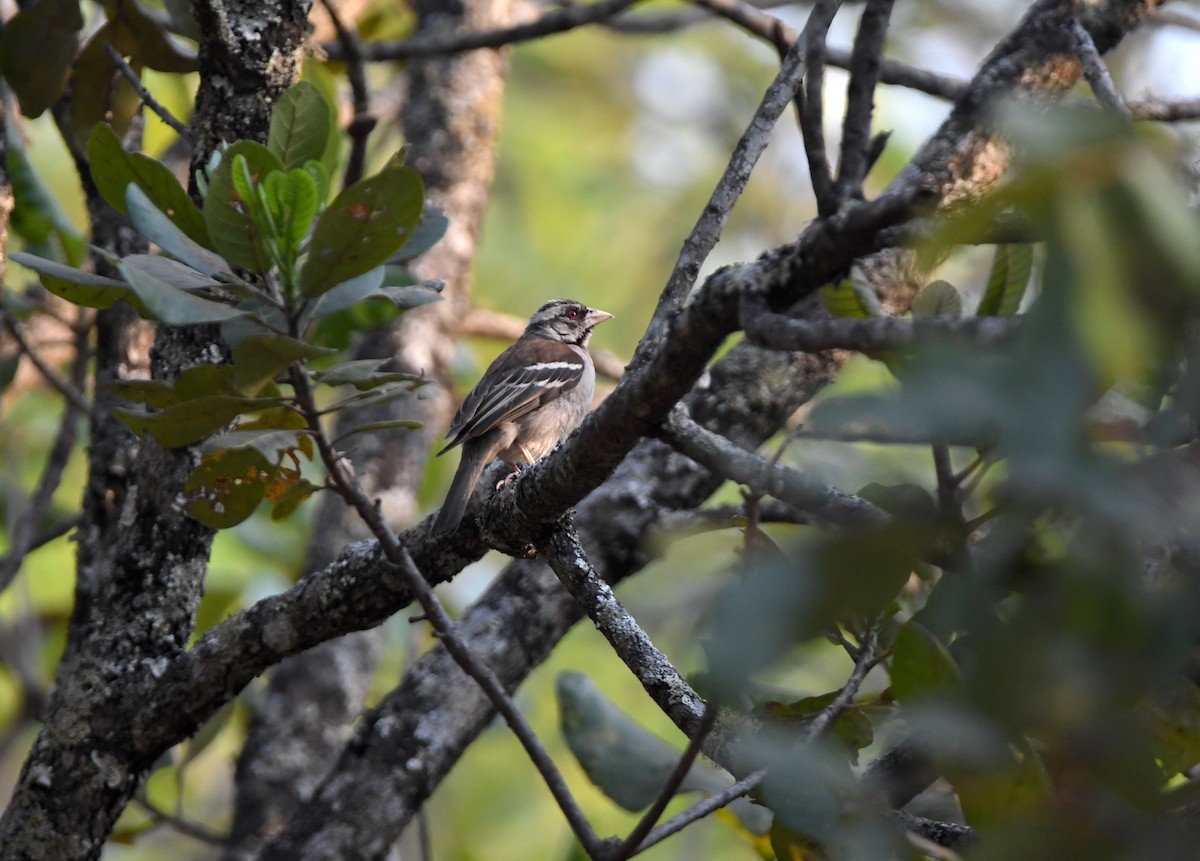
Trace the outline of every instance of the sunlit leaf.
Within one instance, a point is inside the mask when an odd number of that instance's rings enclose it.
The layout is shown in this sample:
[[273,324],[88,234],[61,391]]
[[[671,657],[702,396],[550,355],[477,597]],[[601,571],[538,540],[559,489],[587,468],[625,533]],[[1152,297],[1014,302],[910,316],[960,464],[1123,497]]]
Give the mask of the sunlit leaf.
[[307,81],[300,81],[281,95],[272,111],[267,146],[279,159],[285,169],[300,168],[309,160],[319,161],[326,147],[332,122],[330,108],[315,86]]
[[882,316],[883,312],[880,302],[873,289],[860,278],[849,277],[836,284],[825,285],[819,289],[819,297],[822,304],[832,317],[865,318]]
[[273,470],[268,461],[254,449],[219,450],[205,456],[189,477],[184,491],[188,498],[187,513],[205,525],[215,529],[229,528],[242,522],[252,514],[264,497]]
[[317,221],[300,278],[301,293],[313,299],[341,283],[364,273],[385,262],[409,237],[419,221],[424,201],[424,189],[419,174],[408,168],[388,169],[359,182],[339,194]]
[[68,71],[77,51],[83,21],[78,0],[39,0],[28,8],[22,8],[6,22],[0,35],[0,73],[18,97],[23,115],[30,117],[38,117],[60,97],[66,83]]

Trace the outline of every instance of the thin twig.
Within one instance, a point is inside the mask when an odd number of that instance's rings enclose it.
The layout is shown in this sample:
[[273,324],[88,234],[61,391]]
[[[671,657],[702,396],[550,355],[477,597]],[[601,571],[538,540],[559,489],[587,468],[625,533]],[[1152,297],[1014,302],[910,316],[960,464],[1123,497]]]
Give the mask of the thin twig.
[[958,517],[960,513],[960,504],[957,492],[958,487],[950,456],[949,446],[944,442],[939,441],[932,443],[931,448],[934,463],[939,507],[944,514]]
[[[668,538],[672,533],[695,534],[719,530],[745,527],[745,514],[743,505],[724,505],[694,510],[666,511],[660,515],[654,527],[657,532]],[[782,501],[771,499],[763,499],[759,502],[758,519],[760,523],[804,525],[811,523],[812,519],[808,514]]]
[[658,795],[613,857],[613,861],[625,861],[638,851],[641,843],[652,830],[668,804],[675,795],[690,771],[715,723],[718,711],[709,702],[699,724],[689,741],[688,745]]
[[[74,449],[80,416],[88,413],[89,407],[84,400],[83,410],[69,397],[66,402],[60,424],[37,485],[26,507],[16,519],[12,531],[9,551],[0,559],[0,593],[7,589],[19,571],[26,556],[35,546],[40,536],[38,531],[52,503],[54,494],[60,485],[67,462]],[[81,324],[76,332],[76,355],[72,368],[72,380],[63,383],[76,393],[85,384],[88,364],[87,329]],[[5,308],[0,309],[6,324],[14,323]],[[27,344],[21,344],[23,349],[27,349]]]
[[[755,165],[768,144],[772,130],[800,87],[806,67],[806,47],[803,39],[798,39],[786,55],[774,80],[766,91],[747,128],[736,145],[722,175],[695,225],[687,237],[660,297],[652,319],[630,364],[630,368],[642,367],[657,350],[672,317],[678,312],[693,286],[703,264],[719,239],[734,205],[744,189]],[[802,32],[820,26],[825,17],[830,18],[839,3],[820,0]]]
[[872,142],[871,131],[875,90],[879,79],[888,26],[894,0],[869,0],[862,14],[851,57],[851,73],[847,93],[847,106],[845,110],[836,191],[839,199],[863,198],[863,183],[870,167]]
[[347,79],[351,88],[354,113],[347,129],[351,144],[343,179],[343,186],[348,187],[362,178],[365,166],[367,143],[370,133],[376,125],[376,118],[371,114],[370,96],[359,39],[344,23],[331,0],[320,0],[330,18],[343,51]]
[[0,298],[0,323],[13,339],[22,352],[30,361],[46,381],[50,385],[67,399],[74,408],[85,414],[90,413],[91,406],[80,387],[74,386],[48,365],[30,344],[19,324]]
[[1132,117],[1130,109],[1117,89],[1110,73],[1088,31],[1077,19],[1073,18],[1068,26],[1075,43],[1076,53],[1080,61],[1084,75],[1101,105],[1109,112],[1128,122]]
[[877,662],[878,655],[877,646],[877,631],[871,628],[862,640],[855,662],[855,666],[849,678],[836,697],[813,718],[806,731],[806,741],[810,742],[816,740],[828,730],[853,700],[867,675]]
[[179,134],[181,138],[191,144],[193,139],[187,126],[173,116],[169,110],[155,99],[144,86],[139,76],[126,61],[120,52],[106,41],[104,48],[110,59],[120,73],[131,85],[145,106],[158,116],[162,121]]
[[155,823],[167,825],[180,834],[191,838],[210,846],[221,848],[227,847],[229,843],[228,839],[223,835],[208,829],[197,823],[179,816],[168,813],[153,805],[144,794],[138,793],[134,798]]
[[689,825],[706,817],[759,787],[767,773],[765,768],[752,773],[724,790],[706,798],[670,819],[650,832],[637,848],[639,853],[674,835]]
[[401,573],[447,651],[462,670],[476,682],[495,708],[504,718],[547,785],[580,843],[591,859],[600,858],[607,845],[597,837],[550,756],[491,668],[476,656],[454,630],[453,623],[427,581],[417,568],[408,551],[384,519],[379,508],[372,504],[360,485],[334,450],[321,424],[310,381],[304,369],[293,365],[290,376],[298,403],[308,422],[322,459],[336,490],[357,513],[378,541],[385,557]]
[[816,25],[805,29],[799,40],[805,44],[807,65],[804,82],[803,101],[800,112],[800,125],[806,153],[811,181],[819,217],[828,218],[837,212],[839,200],[836,193],[827,154],[823,124],[823,90],[825,59],[825,43],[829,27],[841,2],[817,3],[810,14],[810,23],[816,20]]
[[[546,13],[534,21],[505,28],[483,31],[419,36],[396,42],[369,42],[362,45],[362,58],[369,62],[403,60],[418,57],[448,55],[484,48],[497,48],[562,32],[605,20],[633,5],[639,0],[600,0],[600,2],[565,7]],[[322,44],[322,50],[332,60],[346,60],[341,44],[337,42]]]

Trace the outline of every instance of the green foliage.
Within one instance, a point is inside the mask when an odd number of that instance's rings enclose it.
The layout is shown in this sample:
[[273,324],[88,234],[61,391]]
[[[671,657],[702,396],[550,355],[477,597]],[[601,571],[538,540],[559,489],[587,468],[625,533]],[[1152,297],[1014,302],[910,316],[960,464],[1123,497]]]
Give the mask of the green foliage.
[[18,97],[23,115],[30,117],[38,117],[59,98],[64,88],[69,70],[78,48],[78,34],[83,24],[78,0],[39,0],[33,5],[20,11],[5,23],[0,39],[0,73]]
[[[344,191],[326,208],[330,174],[321,162],[332,127],[331,111],[313,85],[302,83],[285,93],[273,114],[268,145],[237,140],[216,157],[206,179],[202,206],[198,207],[166,166],[141,154],[126,152],[113,129],[101,123],[92,130],[87,148],[95,182],[102,196],[169,257],[137,254],[113,261],[120,278],[100,276],[48,258],[16,252],[11,258],[39,273],[47,289],[77,304],[106,309],[123,300],[145,317],[168,326],[219,324],[232,353],[227,363],[186,369],[173,381],[114,383],[112,391],[144,407],[113,411],[130,429],[167,447],[195,445],[238,422],[211,446],[188,482],[188,513],[215,529],[242,523],[265,498],[274,504],[273,517],[286,517],[321,487],[300,476],[299,455],[311,460],[314,452],[307,419],[276,382],[335,352],[314,341],[313,322],[351,311],[368,299],[383,299],[401,311],[438,297],[426,288],[395,287],[386,280],[385,262],[407,260],[431,246],[445,231],[445,218],[433,209],[423,219],[424,193],[419,175],[394,158],[384,170]],[[331,409],[380,403],[408,395],[425,381],[375,365],[343,366],[310,377],[317,385],[354,388]],[[145,62],[175,72],[183,61],[160,43],[165,36],[139,6],[112,5],[107,27],[135,41],[145,35]],[[53,210],[46,210],[34,227],[44,241],[55,224]],[[381,427],[412,428],[417,423],[406,421],[353,426],[347,435]]]
[[997,245],[992,267],[985,292],[976,311],[978,316],[1011,316],[1016,313],[1027,290],[1032,268],[1033,254],[1032,245]]

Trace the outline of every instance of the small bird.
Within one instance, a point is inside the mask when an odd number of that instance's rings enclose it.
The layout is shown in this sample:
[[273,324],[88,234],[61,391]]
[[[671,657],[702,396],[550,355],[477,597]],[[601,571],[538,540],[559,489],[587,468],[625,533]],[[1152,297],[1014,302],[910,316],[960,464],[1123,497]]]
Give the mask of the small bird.
[[458,526],[484,466],[499,456],[514,474],[547,454],[581,422],[591,406],[596,373],[587,345],[595,326],[614,316],[573,300],[559,299],[545,303],[533,316],[521,337],[496,358],[459,408],[446,435],[452,439],[438,455],[462,444],[462,458],[434,526],[434,533],[447,533]]

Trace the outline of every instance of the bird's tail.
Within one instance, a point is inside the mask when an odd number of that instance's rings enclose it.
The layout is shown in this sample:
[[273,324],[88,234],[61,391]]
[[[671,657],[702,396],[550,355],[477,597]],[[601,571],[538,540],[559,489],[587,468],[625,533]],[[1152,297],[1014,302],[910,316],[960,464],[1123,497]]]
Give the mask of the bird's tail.
[[476,450],[476,446],[466,446],[448,493],[436,519],[433,530],[436,535],[452,531],[460,524],[475,487],[488,459],[485,452]]

